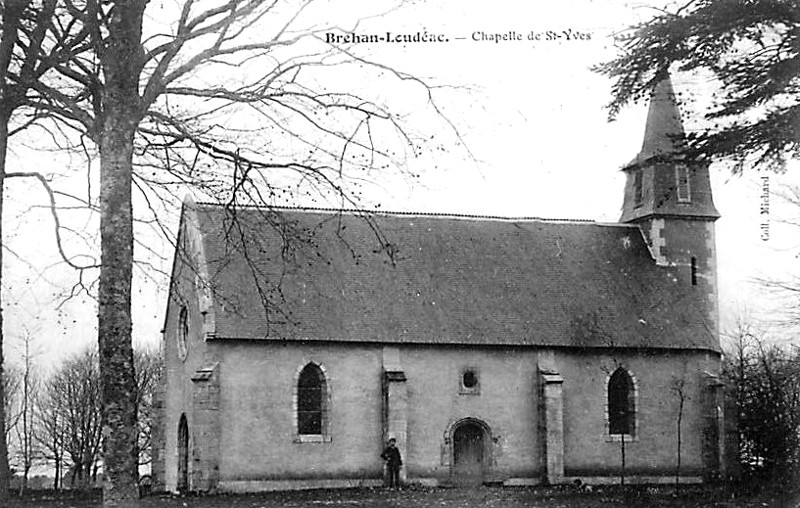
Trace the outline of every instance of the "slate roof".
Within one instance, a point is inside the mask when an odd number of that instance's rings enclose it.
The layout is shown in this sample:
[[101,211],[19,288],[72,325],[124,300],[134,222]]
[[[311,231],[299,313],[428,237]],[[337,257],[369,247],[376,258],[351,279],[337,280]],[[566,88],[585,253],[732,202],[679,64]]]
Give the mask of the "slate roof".
[[670,76],[668,75],[657,84],[650,98],[650,102],[643,140],[642,147],[639,153],[629,165],[634,165],[655,157],[672,155],[686,148],[685,134],[677,99],[673,87]]
[[[674,278],[668,268],[655,266],[638,227],[587,222],[397,214],[374,214],[369,223],[355,213],[290,209],[274,211],[242,207],[233,214],[218,205],[190,204],[196,210],[213,297],[213,331],[208,335],[215,339],[304,340],[465,345],[684,348],[718,350],[718,341],[704,321],[702,296]],[[286,244],[281,235],[286,232],[297,240]]]

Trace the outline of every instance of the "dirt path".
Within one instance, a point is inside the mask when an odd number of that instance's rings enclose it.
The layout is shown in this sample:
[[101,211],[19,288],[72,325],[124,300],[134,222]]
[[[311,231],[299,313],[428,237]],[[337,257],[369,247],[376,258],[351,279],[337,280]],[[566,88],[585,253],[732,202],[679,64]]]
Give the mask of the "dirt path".
[[[479,488],[475,489],[405,489],[397,492],[378,489],[297,491],[268,493],[253,495],[224,495],[180,497],[176,496],[150,496],[141,501],[141,508],[337,508],[359,507],[380,508],[471,508],[475,507],[520,508],[605,508],[624,506],[635,508],[676,508],[680,507],[713,508],[800,508],[800,498],[763,495],[756,497],[733,499],[721,490],[700,490],[686,491],[677,496],[667,489],[641,489],[634,491],[621,491],[617,489],[603,489],[588,493],[570,489],[520,488]],[[78,498],[40,496],[14,501],[9,508],[67,508],[100,507],[99,497],[95,494]]]

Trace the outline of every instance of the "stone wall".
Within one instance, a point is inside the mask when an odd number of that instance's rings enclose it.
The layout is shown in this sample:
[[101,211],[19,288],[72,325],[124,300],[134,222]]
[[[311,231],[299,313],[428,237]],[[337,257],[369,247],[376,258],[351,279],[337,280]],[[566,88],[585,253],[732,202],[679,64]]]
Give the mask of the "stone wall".
[[[209,317],[203,300],[207,300],[205,294],[207,289],[196,271],[183,262],[183,257],[178,257],[173,272],[161,346],[163,367],[162,376],[162,387],[158,403],[162,410],[156,421],[158,427],[155,431],[153,472],[155,490],[175,491],[177,487],[178,440],[178,427],[181,415],[186,414],[190,436],[189,449],[192,456],[197,434],[194,430],[195,420],[195,394],[196,384],[192,380],[196,372],[215,363],[213,343],[205,341],[209,327]],[[196,231],[186,227],[181,234],[181,244],[191,256],[198,257],[200,243]],[[179,339],[181,334],[180,311],[185,307],[187,311],[187,335],[184,348]],[[197,465],[190,456],[189,465],[189,488],[194,489],[201,487],[192,483],[204,474],[192,471]],[[208,488],[208,483],[202,483],[204,488]]]
[[[395,346],[283,342],[229,341],[217,345],[219,364],[219,401],[199,403],[204,392],[196,392],[194,405],[219,404],[219,442],[215,445],[195,406],[190,423],[194,451],[199,439],[207,449],[218,449],[218,472],[191,472],[196,490],[215,485],[224,490],[255,490],[302,487],[380,485],[384,471],[379,456],[386,439],[395,436],[404,456],[404,473],[409,481],[431,484],[449,483],[454,465],[453,432],[463,422],[472,422],[486,429],[485,481],[515,484],[569,481],[573,478],[614,478],[620,471],[620,442],[607,434],[606,385],[609,374],[620,364],[630,371],[636,382],[636,433],[625,445],[627,475],[673,477],[677,455],[677,401],[673,387],[677,379],[686,379],[687,396],[682,425],[682,468],[685,475],[704,476],[709,451],[703,448],[708,424],[708,374],[719,370],[715,353],[610,351],[598,352],[477,347],[472,349],[428,346]],[[296,372],[311,360],[324,368],[329,398],[327,436],[318,440],[297,435],[293,397]],[[468,370],[477,376],[477,384],[467,389],[462,378]],[[215,467],[201,456],[191,467]]]

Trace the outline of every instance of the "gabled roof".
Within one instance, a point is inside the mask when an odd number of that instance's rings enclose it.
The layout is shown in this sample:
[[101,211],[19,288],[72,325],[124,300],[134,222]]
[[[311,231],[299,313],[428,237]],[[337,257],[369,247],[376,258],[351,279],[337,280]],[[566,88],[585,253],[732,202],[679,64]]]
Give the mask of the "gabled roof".
[[584,222],[399,214],[371,214],[369,222],[356,213],[316,210],[239,208],[233,212],[217,205],[189,204],[203,243],[204,265],[212,292],[213,329],[207,335],[215,339],[310,340],[391,343],[526,346],[694,348],[718,350],[717,339],[703,321],[701,296],[686,282],[678,282],[666,268],[656,266],[637,226]]

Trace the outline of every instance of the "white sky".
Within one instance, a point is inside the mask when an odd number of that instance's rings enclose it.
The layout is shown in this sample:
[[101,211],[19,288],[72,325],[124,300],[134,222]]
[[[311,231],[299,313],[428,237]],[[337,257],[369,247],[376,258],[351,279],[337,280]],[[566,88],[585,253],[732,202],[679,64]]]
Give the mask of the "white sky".
[[[451,41],[437,44],[375,44],[357,49],[372,58],[441,84],[472,87],[436,95],[446,115],[460,131],[475,160],[471,160],[462,150],[446,148],[434,159],[427,158],[409,169],[422,176],[413,182],[384,182],[372,188],[367,198],[385,210],[401,210],[617,221],[620,211],[624,178],[619,169],[634,157],[641,146],[647,104],[626,108],[615,122],[609,124],[604,106],[610,99],[610,81],[588,70],[591,66],[614,56],[612,33],[654,12],[643,3],[612,0],[566,0],[546,2],[452,0],[429,2],[408,2],[401,10],[362,22],[357,33],[433,33],[446,35]],[[96,310],[91,300],[77,298],[56,309],[65,283],[75,280],[75,274],[59,264],[42,271],[42,266],[55,262],[51,218],[40,210],[29,210],[30,205],[45,204],[44,193],[34,186],[9,181],[7,195],[9,207],[4,224],[6,241],[30,266],[6,252],[4,288],[7,350],[14,358],[17,339],[26,329],[34,334],[43,363],[49,363],[96,339]],[[770,241],[761,241],[760,174],[752,172],[743,178],[734,178],[722,167],[711,167],[715,202],[723,217],[716,223],[722,324],[727,327],[743,312],[759,317],[770,316],[772,307],[749,282],[756,276],[781,277],[798,272],[796,255],[800,250],[800,233],[776,221],[799,211],[784,207],[772,196]],[[158,343],[166,302],[166,280],[148,281],[137,279],[134,291],[134,341],[141,343]],[[325,15],[352,18],[381,10],[375,2],[333,1],[321,2]],[[528,33],[577,31],[588,35],[589,40],[528,41]],[[524,41],[476,42],[471,39],[475,31],[494,34],[514,31],[523,35]],[[704,81],[678,75],[674,81],[677,93],[703,93]],[[33,158],[20,148],[11,163],[48,169],[49,159]],[[781,182],[800,183],[796,175],[770,176],[770,186],[776,190]],[[682,111],[688,129],[696,127],[699,111]],[[385,93],[409,94],[408,101],[418,100],[414,93],[400,87]],[[151,2],[153,16],[169,0]],[[170,246],[160,245],[154,248],[171,259]],[[310,14],[322,18],[322,10]]]

